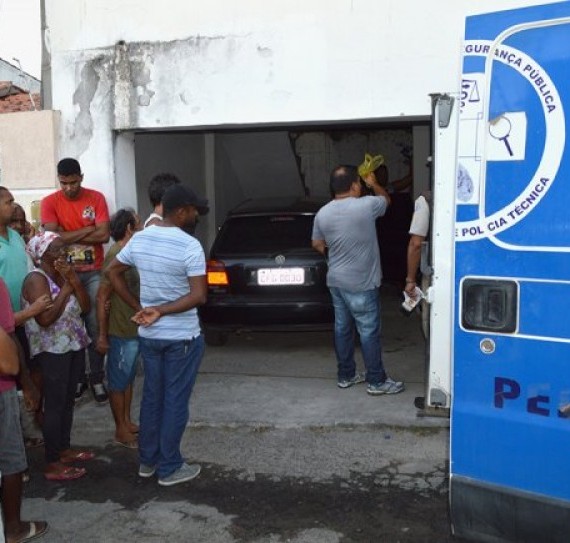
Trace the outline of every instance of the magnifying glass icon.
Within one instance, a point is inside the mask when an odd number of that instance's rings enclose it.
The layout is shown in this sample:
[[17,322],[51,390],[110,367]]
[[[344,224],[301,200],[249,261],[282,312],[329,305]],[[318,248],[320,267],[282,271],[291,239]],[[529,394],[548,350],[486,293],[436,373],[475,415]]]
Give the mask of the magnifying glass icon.
[[492,138],[505,142],[504,143],[511,158],[514,154],[508,140],[512,127],[512,123],[508,118],[502,115],[489,122],[489,132]]

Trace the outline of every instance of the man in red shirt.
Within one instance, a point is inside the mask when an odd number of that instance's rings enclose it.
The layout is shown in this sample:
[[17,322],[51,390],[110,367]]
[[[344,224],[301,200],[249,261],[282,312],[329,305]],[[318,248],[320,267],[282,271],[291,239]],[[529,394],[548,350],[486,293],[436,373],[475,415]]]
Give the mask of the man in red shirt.
[[[100,404],[107,402],[107,392],[103,383],[104,373],[104,356],[95,350],[95,343],[98,337],[98,324],[96,316],[96,298],[104,256],[103,244],[110,239],[108,207],[104,195],[97,191],[81,186],[83,179],[79,162],[72,158],[64,158],[56,165],[61,190],[51,194],[41,201],[41,222],[45,230],[57,232],[68,246],[68,253],[78,275],[89,295],[91,302],[91,309],[85,319],[87,329],[92,342],[88,350],[89,366],[90,370],[89,381],[95,400]],[[87,387],[87,378],[83,370],[76,396],[79,398]]]
[[22,522],[20,515],[22,496],[22,473],[27,467],[26,455],[21,431],[19,405],[17,396],[15,376],[18,372],[17,349],[14,341],[15,319],[11,307],[10,297],[4,281],[0,278],[0,355],[1,359],[0,364],[0,460],[2,507],[4,518],[6,534],[8,541],[26,541],[34,537],[38,537],[47,531],[47,523],[42,521]]

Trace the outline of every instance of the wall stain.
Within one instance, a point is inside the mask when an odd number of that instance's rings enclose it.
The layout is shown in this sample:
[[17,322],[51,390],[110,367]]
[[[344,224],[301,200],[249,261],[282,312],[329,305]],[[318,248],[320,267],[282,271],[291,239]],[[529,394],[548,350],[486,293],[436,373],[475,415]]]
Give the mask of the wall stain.
[[68,139],[73,149],[73,156],[79,156],[88,149],[90,141],[93,135],[94,123],[91,110],[93,101],[100,86],[101,80],[101,74],[107,72],[109,63],[107,57],[100,55],[90,60],[82,66],[78,84],[73,95],[73,104],[79,108],[79,112],[76,116],[68,135]]
[[145,107],[149,106],[155,93],[154,91],[150,90],[149,85],[152,83],[150,65],[153,59],[153,58],[148,51],[141,51],[143,58],[130,60],[131,83],[135,90],[137,97],[137,104],[140,106]]
[[259,45],[257,47],[257,51],[260,56],[264,58],[270,58],[273,56],[273,52],[270,48],[266,47],[263,47]]
[[[246,41],[249,35],[229,35],[193,36],[173,41],[145,41],[128,43],[121,40],[112,46],[83,52],[78,56],[70,57],[71,61],[81,65],[72,102],[79,110],[74,120],[69,123],[68,140],[76,148],[75,156],[80,156],[88,147],[99,119],[106,118],[111,128],[118,130],[132,129],[140,126],[142,107],[167,108],[175,100],[189,107],[191,114],[196,115],[202,108],[202,104],[198,104],[192,89],[195,81],[207,72],[224,75],[226,67],[230,69],[237,53],[243,46],[252,46]],[[254,46],[259,55],[272,63],[273,51],[261,45]],[[208,63],[208,56],[222,58],[225,62]],[[80,59],[84,55],[95,55],[87,60]],[[156,119],[157,126],[166,120]],[[98,111],[93,111],[94,102],[98,107]],[[270,69],[268,78],[274,77]]]

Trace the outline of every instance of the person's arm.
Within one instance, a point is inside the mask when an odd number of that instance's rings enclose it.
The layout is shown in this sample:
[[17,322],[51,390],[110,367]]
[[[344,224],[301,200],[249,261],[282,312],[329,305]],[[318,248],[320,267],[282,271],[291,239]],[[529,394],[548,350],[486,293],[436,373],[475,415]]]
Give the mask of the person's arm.
[[52,299],[47,279],[41,273],[32,273],[25,279],[23,287],[23,296],[30,304],[42,296],[48,295],[53,302],[52,306],[41,313],[35,316],[35,320],[40,326],[45,327],[49,326],[55,322],[61,315],[70,296],[73,292],[73,288],[65,282],[55,299]]
[[25,225],[25,229],[24,234],[22,237],[26,244],[29,242],[32,237],[36,235],[36,230],[32,224],[26,220]]
[[408,245],[407,254],[407,270],[405,290],[409,295],[413,294],[416,287],[416,279],[421,257],[421,250],[422,244],[426,237],[412,234]]
[[65,244],[82,243],[87,236],[95,231],[96,227],[95,225],[87,226],[76,230],[70,231],[64,231],[61,226],[56,223],[51,222],[43,224],[44,230],[50,231],[58,233],[62,240]]
[[47,223],[44,225],[44,229],[58,233],[65,244],[71,244],[76,243],[88,245],[108,242],[110,238],[109,221],[95,225],[91,225],[72,231],[65,231],[56,223]]
[[95,230],[84,238],[80,243],[89,244],[98,244],[107,243],[110,238],[110,221],[107,203],[102,193],[96,193],[94,204],[95,218]]
[[109,222],[102,222],[95,225],[95,229],[90,233],[80,240],[80,244],[94,244],[107,243],[110,238],[110,231]]
[[196,307],[205,303],[207,296],[207,283],[205,275],[187,277],[190,289],[189,293],[171,302],[158,306],[146,307],[136,313],[133,317],[133,321],[142,326],[149,326],[165,315],[184,312]]
[[401,191],[411,186],[413,179],[412,175],[411,174],[407,174],[407,175],[399,179],[394,181],[389,184],[395,192]]
[[54,195],[51,195],[41,200],[40,209],[41,224],[45,230],[58,233],[64,243],[69,244],[77,242],[96,228],[92,225],[75,230],[66,232],[59,222],[59,218],[53,202]]
[[124,274],[131,266],[122,263],[115,257],[106,269],[105,272],[106,276],[109,280],[114,291],[132,308],[136,311],[141,311],[141,306],[139,300],[132,294],[128,288]]
[[387,207],[391,204],[391,199],[386,189],[379,184],[375,175],[374,172],[369,173],[364,180],[367,187],[373,191],[375,196],[381,196],[385,198]]
[[0,327],[0,374],[5,375],[10,375],[14,376],[18,374],[19,370],[19,363],[18,352],[16,344],[12,337],[6,333],[4,329]]
[[23,324],[28,320],[38,315],[44,311],[52,307],[53,303],[50,294],[44,294],[37,299],[26,308],[14,313],[15,323],[16,326],[19,326]]
[[97,294],[96,301],[96,307],[99,335],[96,339],[96,349],[99,353],[104,354],[108,351],[109,347],[108,338],[108,332],[109,314],[106,307],[113,291],[113,287],[108,280],[103,279],[100,284]]
[[414,207],[414,212],[409,231],[411,236],[409,241],[407,253],[407,270],[405,291],[411,294],[414,292],[416,285],[416,279],[421,260],[421,247],[429,232],[430,211],[426,198],[424,195],[417,198]]
[[312,246],[313,248],[324,256],[326,256],[326,245],[325,240],[318,239],[316,240],[312,240]]

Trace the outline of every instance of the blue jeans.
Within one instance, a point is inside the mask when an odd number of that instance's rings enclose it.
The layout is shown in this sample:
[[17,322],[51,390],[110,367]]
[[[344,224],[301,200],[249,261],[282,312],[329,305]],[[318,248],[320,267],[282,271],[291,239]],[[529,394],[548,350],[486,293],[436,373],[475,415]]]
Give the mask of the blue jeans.
[[335,349],[338,365],[338,380],[351,379],[355,374],[356,366],[354,357],[355,343],[355,327],[359,335],[362,353],[366,371],[366,381],[371,384],[378,384],[386,381],[386,375],[383,365],[381,349],[380,328],[380,302],[378,289],[356,292],[352,292],[335,287],[330,287],[335,315],[335,325],[334,329]]
[[139,341],[138,337],[132,338],[126,338],[109,335],[109,349],[107,355],[107,378],[109,390],[115,392],[124,392],[134,381],[136,373],[139,350]]
[[[85,272],[78,272],[77,274],[81,282],[88,294],[90,301],[90,311],[84,317],[86,328],[89,335],[92,341],[88,348],[89,368],[89,380],[91,384],[102,383],[104,376],[104,365],[105,357],[96,351],[95,347],[99,332],[96,311],[96,298],[100,283],[101,271],[89,271]],[[79,382],[87,382],[87,374],[84,360]]]
[[195,382],[204,351],[204,339],[202,335],[192,340],[180,341],[139,338],[145,373],[143,392],[140,411],[139,454],[141,463],[150,466],[155,466],[159,478],[165,478],[180,468],[184,461],[180,451],[181,439],[189,418],[189,403],[191,392]]

